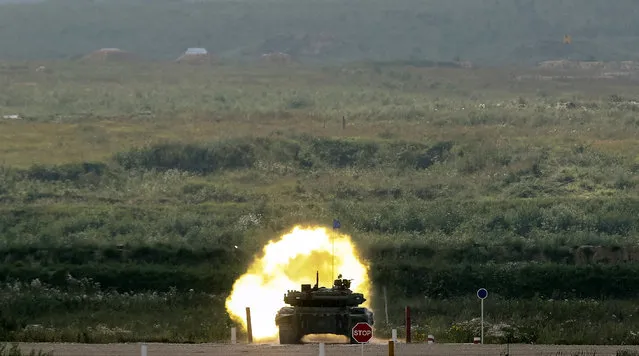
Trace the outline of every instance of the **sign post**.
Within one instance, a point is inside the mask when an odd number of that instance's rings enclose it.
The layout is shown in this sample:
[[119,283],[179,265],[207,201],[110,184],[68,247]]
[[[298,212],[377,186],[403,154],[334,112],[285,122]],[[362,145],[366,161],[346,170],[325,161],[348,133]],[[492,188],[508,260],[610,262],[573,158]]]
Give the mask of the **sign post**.
[[481,301],[481,344],[485,343],[484,342],[484,299],[486,299],[488,295],[488,291],[484,288],[480,288],[477,292],[477,296]]
[[365,322],[358,322],[352,329],[352,338],[356,341],[361,344],[361,355],[364,356],[364,344],[369,342],[373,335],[373,331],[371,325]]

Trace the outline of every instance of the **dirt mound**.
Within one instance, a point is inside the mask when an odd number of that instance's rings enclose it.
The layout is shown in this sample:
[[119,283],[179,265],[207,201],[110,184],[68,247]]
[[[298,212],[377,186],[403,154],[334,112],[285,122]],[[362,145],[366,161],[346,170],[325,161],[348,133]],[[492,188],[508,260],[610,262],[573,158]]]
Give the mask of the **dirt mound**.
[[81,58],[82,61],[97,62],[126,62],[136,60],[136,56],[129,52],[116,48],[102,48],[87,55]]

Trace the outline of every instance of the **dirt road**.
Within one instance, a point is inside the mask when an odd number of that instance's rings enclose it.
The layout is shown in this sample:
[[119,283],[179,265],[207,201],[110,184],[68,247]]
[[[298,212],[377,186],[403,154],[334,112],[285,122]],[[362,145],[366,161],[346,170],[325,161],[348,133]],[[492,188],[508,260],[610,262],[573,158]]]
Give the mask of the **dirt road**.
[[[148,344],[147,356],[203,356],[207,355],[242,356],[252,355],[267,356],[317,356],[319,352],[319,344],[295,345],[284,345],[272,344],[252,345],[240,344],[236,345],[224,344]],[[429,344],[398,344],[395,348],[395,356],[495,356],[506,355],[506,345]],[[41,349],[45,351],[53,351],[55,356],[141,356],[141,344],[49,344],[20,344],[25,351]],[[623,356],[639,355],[639,346],[594,346],[510,345],[510,356],[570,356],[574,355],[585,356],[616,356],[618,350],[629,350],[637,354],[627,354]],[[350,355],[361,356],[361,349],[359,345],[340,345],[330,344],[325,346],[325,356]],[[381,342],[375,344],[369,344],[364,346],[364,356],[388,356],[388,345]]]

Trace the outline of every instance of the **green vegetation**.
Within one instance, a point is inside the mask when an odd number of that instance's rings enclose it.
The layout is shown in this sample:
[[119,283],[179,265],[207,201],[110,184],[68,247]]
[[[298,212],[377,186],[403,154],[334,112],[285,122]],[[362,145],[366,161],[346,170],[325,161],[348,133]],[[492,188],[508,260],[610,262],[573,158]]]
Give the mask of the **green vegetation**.
[[[0,115],[19,114],[22,119],[0,121],[0,277],[0,339],[8,341],[67,341],[78,342],[153,341],[201,342],[227,339],[231,323],[223,307],[233,282],[266,242],[298,224],[327,224],[338,216],[370,265],[375,292],[371,297],[380,336],[401,324],[403,305],[412,305],[416,341],[434,333],[439,341],[469,342],[476,332],[477,288],[481,285],[491,291],[487,303],[488,341],[501,342],[639,344],[639,311],[636,306],[638,275],[639,151],[638,90],[631,80],[580,77],[537,81],[512,75],[511,70],[434,68],[376,64],[327,67],[187,67],[165,64],[143,64],[5,63],[0,66]],[[384,286],[392,303],[387,326],[381,297]],[[534,78],[535,70],[515,73]]]
[[[204,47],[224,58],[254,60],[264,53],[272,51],[285,51],[305,62],[340,62],[356,60],[423,60],[452,61],[458,58],[484,64],[530,62],[563,57],[584,60],[634,60],[638,59],[639,28],[634,11],[636,4],[633,0],[618,0],[606,3],[578,0],[393,0],[310,1],[306,0],[223,0],[189,1],[157,0],[152,2],[140,0],[82,1],[70,0],[48,0],[41,3],[25,5],[9,4],[1,5],[0,58],[13,60],[32,59],[60,59],[83,55],[103,47],[117,47],[150,59],[176,59],[189,47]],[[571,46],[563,46],[563,34],[570,34],[573,39]]]

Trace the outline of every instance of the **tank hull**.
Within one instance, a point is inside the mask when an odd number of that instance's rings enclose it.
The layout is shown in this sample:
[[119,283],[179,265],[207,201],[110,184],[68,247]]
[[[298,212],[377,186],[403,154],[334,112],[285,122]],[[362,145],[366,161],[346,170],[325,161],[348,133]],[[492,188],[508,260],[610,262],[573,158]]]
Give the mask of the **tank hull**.
[[279,329],[279,338],[281,344],[298,344],[302,343],[302,339],[305,335],[318,334],[330,334],[347,336],[351,343],[357,343],[351,336],[353,326],[359,322],[366,322],[374,326],[374,319],[372,311],[363,307],[352,307],[344,306],[342,307],[284,307],[279,310],[275,318],[275,322]]

